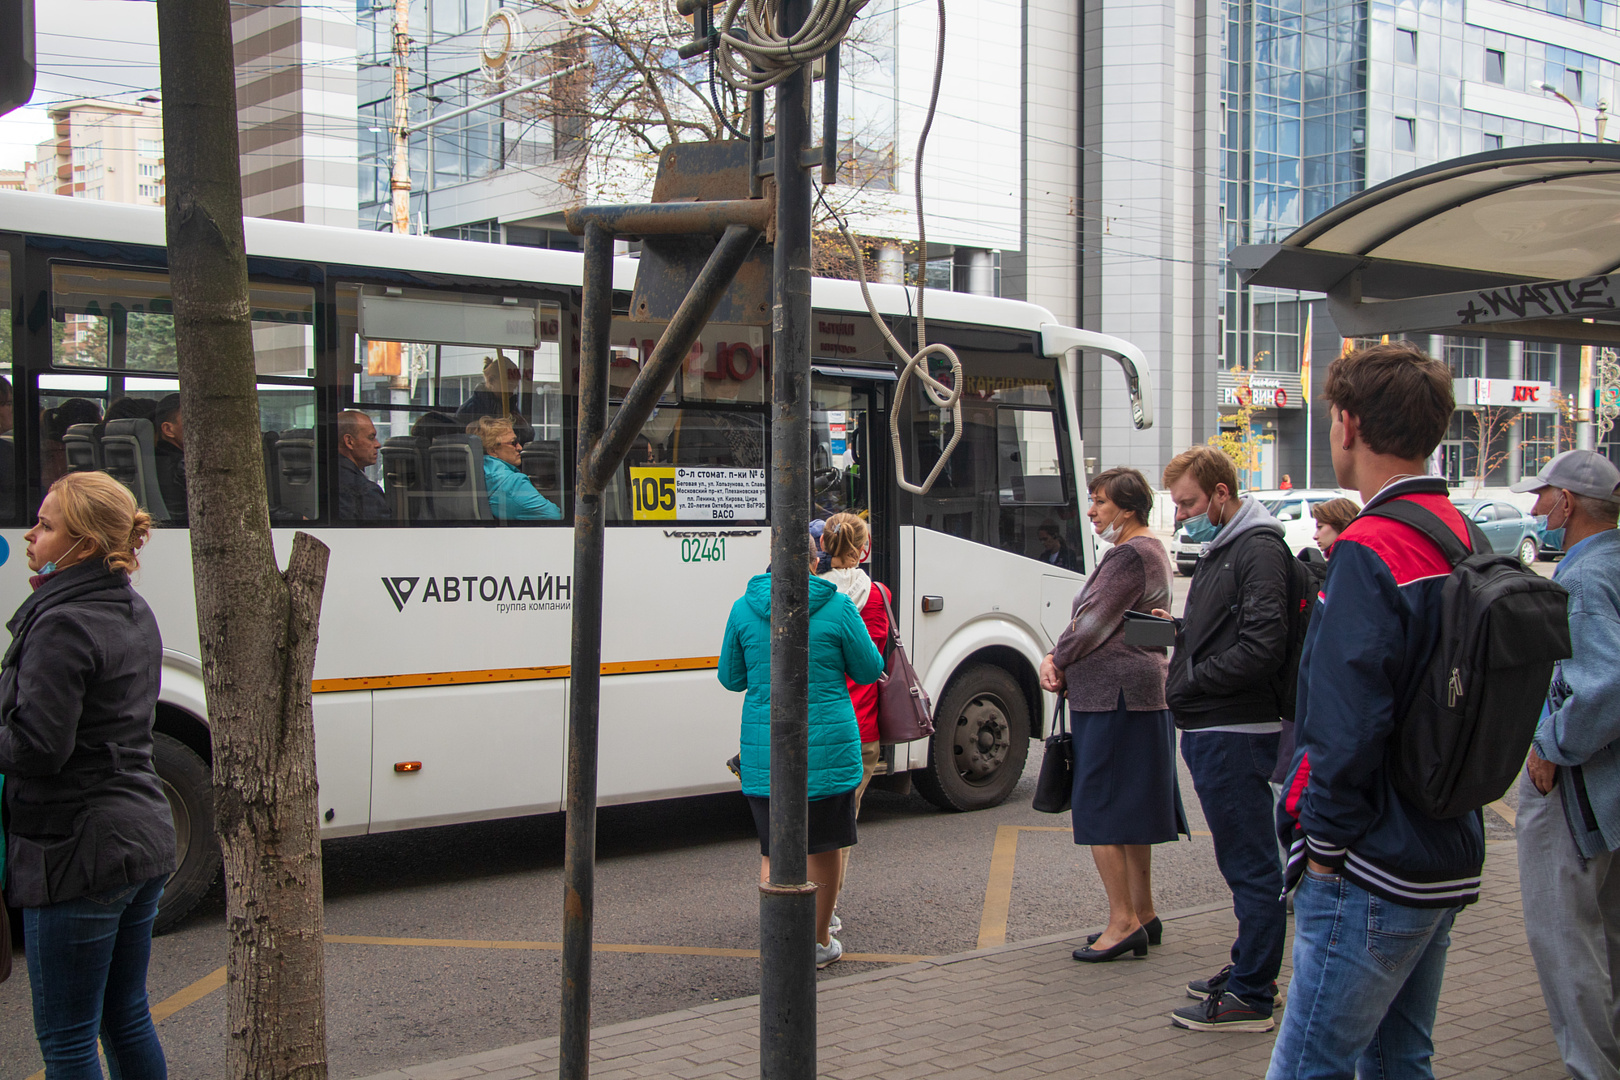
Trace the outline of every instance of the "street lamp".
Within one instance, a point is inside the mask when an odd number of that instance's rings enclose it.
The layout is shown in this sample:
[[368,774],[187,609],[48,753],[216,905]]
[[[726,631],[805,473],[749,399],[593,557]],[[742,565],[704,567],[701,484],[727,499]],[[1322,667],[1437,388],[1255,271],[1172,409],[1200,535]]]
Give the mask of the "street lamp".
[[1576,123],[1575,129],[1578,143],[1582,138],[1582,123],[1579,110],[1575,103],[1563,93],[1549,84],[1539,81],[1531,82],[1531,87],[1551,94],[1557,97],[1570,107],[1575,117]]

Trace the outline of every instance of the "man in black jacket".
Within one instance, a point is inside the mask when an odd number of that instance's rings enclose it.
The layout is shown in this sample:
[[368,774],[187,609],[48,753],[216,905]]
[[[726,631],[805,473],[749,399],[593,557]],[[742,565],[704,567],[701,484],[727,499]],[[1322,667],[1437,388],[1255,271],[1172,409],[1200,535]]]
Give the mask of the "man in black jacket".
[[374,423],[365,413],[357,410],[345,410],[338,415],[339,488],[338,493],[339,517],[346,520],[389,520],[393,515],[383,490],[365,474],[364,469],[375,464],[379,456],[380,446]]
[[1168,675],[1166,697],[1181,733],[1180,744],[1214,841],[1218,865],[1232,893],[1239,929],[1229,965],[1213,976],[1188,983],[1188,994],[1200,1003],[1173,1011],[1174,1024],[1194,1030],[1268,1031],[1274,1027],[1273,1011],[1286,931],[1281,865],[1273,831],[1274,797],[1269,781],[1277,760],[1280,730],[1276,680],[1287,650],[1287,603],[1291,556],[1278,521],[1255,499],[1237,497],[1237,474],[1229,457],[1211,446],[1197,446],[1176,456],[1165,469],[1164,482],[1177,509],[1177,524],[1203,546],[1188,593],[1181,630]]

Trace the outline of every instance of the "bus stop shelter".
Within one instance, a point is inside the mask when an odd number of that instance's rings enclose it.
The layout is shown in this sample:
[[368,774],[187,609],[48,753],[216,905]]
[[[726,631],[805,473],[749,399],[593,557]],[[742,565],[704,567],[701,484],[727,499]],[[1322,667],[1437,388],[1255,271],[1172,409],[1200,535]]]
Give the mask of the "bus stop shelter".
[[1237,248],[1231,258],[1247,285],[1325,292],[1331,317],[1342,336],[1355,337],[1424,333],[1531,340],[1601,346],[1620,343],[1620,144],[1583,143],[1516,147],[1453,159],[1403,175],[1349,198],[1296,230],[1281,243]]

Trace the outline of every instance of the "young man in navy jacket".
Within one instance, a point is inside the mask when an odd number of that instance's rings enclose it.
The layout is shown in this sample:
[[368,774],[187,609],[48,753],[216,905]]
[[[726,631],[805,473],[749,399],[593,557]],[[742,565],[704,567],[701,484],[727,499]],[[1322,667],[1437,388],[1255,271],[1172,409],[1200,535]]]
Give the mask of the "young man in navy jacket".
[[[1384,764],[1388,742],[1432,653],[1439,631],[1441,592],[1451,565],[1432,540],[1403,523],[1362,514],[1340,534],[1300,661],[1295,750],[1278,816],[1280,830],[1290,847],[1287,882],[1296,886],[1293,977],[1267,1080],[1332,1077],[1379,1076],[1392,1080],[1431,1078],[1432,1030],[1454,915],[1477,898],[1484,853],[1483,824],[1478,812],[1443,821],[1426,815],[1399,795]],[[1426,461],[1448,428],[1454,406],[1449,368],[1406,341],[1372,346],[1334,361],[1323,392],[1331,408],[1331,454],[1338,483],[1359,491],[1366,508],[1405,498],[1437,514],[1467,546],[1469,534],[1442,478],[1426,476]]]

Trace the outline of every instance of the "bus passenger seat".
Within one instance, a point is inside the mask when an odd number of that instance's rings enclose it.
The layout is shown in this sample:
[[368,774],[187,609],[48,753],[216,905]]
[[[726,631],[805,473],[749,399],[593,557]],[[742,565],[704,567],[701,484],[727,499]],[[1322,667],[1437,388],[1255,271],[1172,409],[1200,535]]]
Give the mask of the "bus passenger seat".
[[431,497],[427,490],[422,461],[422,447],[425,441],[413,436],[394,436],[384,441],[379,452],[385,490],[393,517],[399,521],[413,521],[432,517]]
[[290,429],[281,433],[275,445],[276,504],[285,511],[304,519],[314,519],[318,513],[318,506],[315,470],[315,442],[313,429]]
[[155,522],[169,522],[171,517],[159,488],[154,451],[153,428],[151,421],[141,418],[110,421],[106,426],[100,443],[105,471],[132,491],[138,504],[149,513]]
[[67,468],[68,472],[80,472],[99,471],[102,466],[100,443],[96,436],[96,425],[88,423],[70,425],[66,428],[63,440]]
[[482,440],[477,435],[443,435],[434,439],[428,451],[428,465],[427,472],[435,516],[439,520],[493,520],[485,479]]
[[520,455],[522,470],[540,493],[560,505],[561,495],[561,443],[554,441],[536,441],[523,448]]

